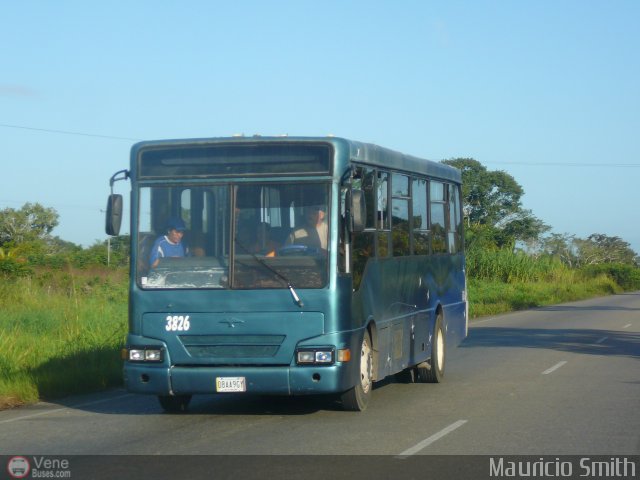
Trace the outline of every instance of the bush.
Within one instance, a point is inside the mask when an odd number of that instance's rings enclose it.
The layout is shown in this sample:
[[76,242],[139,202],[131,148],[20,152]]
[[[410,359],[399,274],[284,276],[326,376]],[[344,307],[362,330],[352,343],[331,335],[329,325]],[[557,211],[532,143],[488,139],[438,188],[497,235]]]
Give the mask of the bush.
[[606,275],[613,279],[622,289],[627,291],[634,290],[640,290],[640,268],[625,264],[596,264],[583,267],[582,272],[588,278],[594,278],[600,275]]
[[25,262],[18,259],[10,258],[2,258],[0,261],[0,275],[9,278],[21,277],[30,275],[33,272]]

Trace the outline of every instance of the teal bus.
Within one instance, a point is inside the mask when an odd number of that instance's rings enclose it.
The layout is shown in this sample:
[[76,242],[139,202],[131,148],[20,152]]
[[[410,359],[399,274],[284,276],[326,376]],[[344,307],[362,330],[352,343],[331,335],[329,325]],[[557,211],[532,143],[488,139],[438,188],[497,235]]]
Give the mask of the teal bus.
[[156,395],[165,411],[184,411],[194,394],[332,395],[348,410],[364,411],[370,401],[374,383],[395,374],[415,382],[442,382],[447,348],[458,344],[467,336],[468,316],[461,204],[461,175],[458,169],[373,145],[334,137],[254,137],[145,141],[132,146],[130,168],[112,175],[105,230],[110,235],[118,235],[123,213],[123,196],[114,192],[114,182],[130,179],[131,263],[129,297],[129,331],[123,351],[125,384],[128,391]]

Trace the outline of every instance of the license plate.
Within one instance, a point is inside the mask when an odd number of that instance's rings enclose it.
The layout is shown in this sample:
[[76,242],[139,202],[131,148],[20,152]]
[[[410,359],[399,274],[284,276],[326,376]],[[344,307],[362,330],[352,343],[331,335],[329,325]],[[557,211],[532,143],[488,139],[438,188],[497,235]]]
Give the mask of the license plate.
[[245,377],[216,377],[216,392],[246,392],[246,384]]

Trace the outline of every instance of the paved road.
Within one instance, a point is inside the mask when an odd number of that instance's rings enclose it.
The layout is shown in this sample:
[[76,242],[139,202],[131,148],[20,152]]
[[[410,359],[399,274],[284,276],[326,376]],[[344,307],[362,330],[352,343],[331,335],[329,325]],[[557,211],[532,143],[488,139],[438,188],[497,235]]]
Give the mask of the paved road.
[[473,321],[469,337],[459,349],[449,349],[445,383],[437,385],[397,383],[391,380],[377,386],[367,412],[359,413],[341,411],[338,404],[318,399],[229,396],[195,396],[188,415],[164,414],[155,399],[118,390],[0,412],[0,455],[157,454],[380,454],[403,458],[432,454],[541,455],[639,455],[640,446],[640,292],[560,305]]

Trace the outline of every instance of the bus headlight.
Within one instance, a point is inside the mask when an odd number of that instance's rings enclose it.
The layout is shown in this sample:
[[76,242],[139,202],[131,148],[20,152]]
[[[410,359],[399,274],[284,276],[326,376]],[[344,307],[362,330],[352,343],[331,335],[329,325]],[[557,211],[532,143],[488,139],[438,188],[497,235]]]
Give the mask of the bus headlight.
[[133,361],[144,361],[145,355],[144,350],[140,349],[130,349],[129,351],[128,360]]
[[309,365],[334,364],[334,348],[305,348],[303,349],[298,349],[296,353],[296,360],[298,365]]
[[297,354],[297,363],[302,364],[304,364],[313,363],[315,359],[315,355],[313,351],[298,351]]
[[161,361],[162,359],[162,354],[161,350],[157,349],[147,349],[149,350],[145,350],[145,361],[156,362]]
[[318,351],[316,352],[315,353],[315,362],[318,363],[331,363],[333,360],[331,351],[327,352],[328,351]]
[[163,351],[161,348],[153,347],[132,347],[124,350],[125,355],[123,355],[124,359],[133,362],[150,362],[155,363],[162,362],[163,358]]

